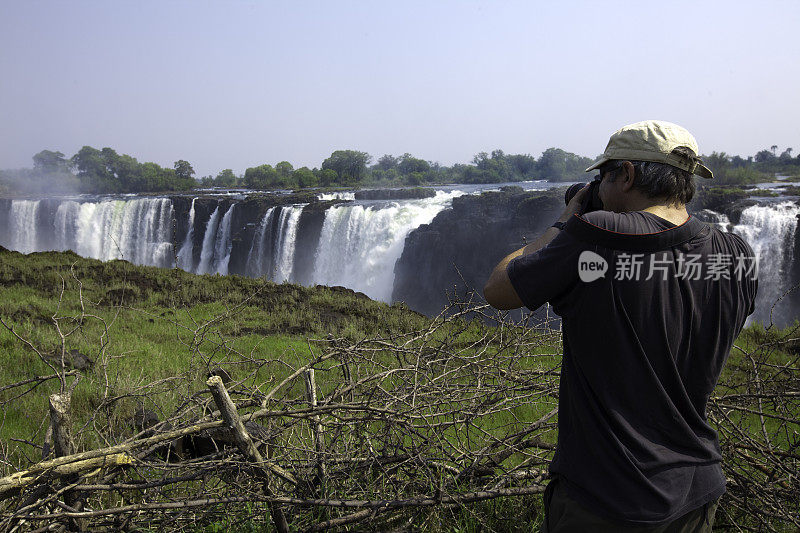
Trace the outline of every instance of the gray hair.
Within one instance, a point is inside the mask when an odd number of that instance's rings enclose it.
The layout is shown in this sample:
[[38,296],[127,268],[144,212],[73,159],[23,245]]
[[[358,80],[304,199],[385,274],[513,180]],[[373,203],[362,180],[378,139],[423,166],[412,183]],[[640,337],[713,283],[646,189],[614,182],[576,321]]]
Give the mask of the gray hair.
[[[664,198],[668,203],[687,204],[693,197],[696,191],[696,186],[692,173],[664,163],[641,161],[631,161],[635,170],[634,188],[645,194],[649,198]],[[691,149],[684,147],[679,147],[672,151],[691,160],[695,159],[696,155]],[[612,175],[614,180],[618,174],[619,170]]]

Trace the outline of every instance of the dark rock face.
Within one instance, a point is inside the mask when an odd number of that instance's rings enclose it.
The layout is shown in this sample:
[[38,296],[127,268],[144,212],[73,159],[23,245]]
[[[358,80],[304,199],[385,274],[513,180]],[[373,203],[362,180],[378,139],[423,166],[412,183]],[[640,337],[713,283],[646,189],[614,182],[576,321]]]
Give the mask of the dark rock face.
[[177,250],[185,239],[189,228],[189,214],[192,202],[192,198],[187,196],[176,196],[171,198],[173,210],[174,224],[173,237]]
[[738,224],[743,210],[750,206],[758,204],[758,202],[749,198],[750,193],[740,188],[710,187],[698,187],[695,196],[687,206],[687,210],[691,213],[695,213],[704,210],[709,210],[726,215],[733,224]]
[[418,188],[398,189],[386,189],[364,190],[355,191],[354,195],[356,200],[386,200],[415,199],[430,198],[435,196],[435,190],[431,188],[417,187]]
[[242,203],[237,203],[232,215],[231,228],[231,232],[232,246],[228,269],[231,274],[244,274],[245,272],[256,229],[264,215],[266,209],[261,202],[246,202]]
[[403,301],[412,309],[428,315],[437,315],[448,302],[447,289],[462,297],[472,288],[480,295],[492,269],[507,254],[533,241],[551,225],[564,209],[564,188],[547,191],[525,191],[517,187],[510,187],[498,192],[490,192],[477,196],[465,196],[454,199],[452,208],[439,213],[432,222],[413,231],[407,237],[403,254],[395,266],[395,281],[392,301]]
[[[324,209],[337,202],[316,202],[315,195],[306,193],[289,195],[258,194],[249,196],[243,200],[210,196],[201,196],[194,199],[195,214],[192,238],[193,266],[199,264],[205,234],[214,210],[219,209],[218,224],[231,206],[235,203],[231,221],[231,235],[232,245],[229,266],[229,274],[246,274],[248,260],[256,230],[268,209],[276,206],[310,202],[310,215],[306,218],[305,223],[311,230],[303,230],[305,221],[301,218],[298,239],[302,235],[307,241],[309,233],[318,222],[316,236],[318,240],[320,227],[324,219]],[[176,250],[180,249],[188,234],[189,228],[189,215],[193,199],[189,196],[176,196],[171,198],[173,205],[174,227],[174,242]]]
[[193,259],[194,265],[199,265],[200,263],[204,237],[214,212],[219,208],[218,221],[219,222],[230,205],[228,200],[219,200],[215,198],[198,198],[195,204],[195,214],[193,240]]
[[325,202],[315,202],[308,205],[303,209],[298,223],[292,279],[297,283],[304,285],[311,285],[316,253],[327,210],[340,201],[327,201]]
[[[61,200],[49,199],[40,200],[37,212],[37,227],[46,227],[56,219],[56,213]],[[37,237],[36,249],[45,250],[52,250],[56,248],[56,244],[52,238],[52,233],[40,232]]]
[[[441,212],[430,224],[422,226],[409,234],[403,254],[396,264],[393,300],[405,302],[410,308],[431,315],[437,314],[448,302],[447,290],[463,298],[467,289],[474,289],[480,298],[482,288],[492,269],[502,257],[538,237],[563,211],[563,188],[542,192],[525,192],[515,188],[507,188],[500,192],[456,198],[453,202],[453,208]],[[749,198],[749,192],[734,188],[702,188],[686,209],[706,222],[717,222],[715,213],[726,215],[734,225],[739,223],[743,210],[757,202]],[[800,280],[800,230],[794,233],[794,248],[790,271],[792,280]],[[792,308],[800,308],[800,289],[787,296],[792,300]]]

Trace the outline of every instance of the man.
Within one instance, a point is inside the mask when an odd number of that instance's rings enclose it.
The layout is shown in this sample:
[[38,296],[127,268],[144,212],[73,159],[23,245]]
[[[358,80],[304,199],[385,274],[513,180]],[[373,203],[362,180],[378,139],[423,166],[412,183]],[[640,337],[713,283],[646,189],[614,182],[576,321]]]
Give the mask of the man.
[[[544,495],[546,514],[543,531],[709,531],[725,484],[717,435],[706,420],[705,408],[735,338],[754,309],[757,263],[749,246],[738,236],[720,231],[688,215],[686,205],[695,193],[694,174],[711,179],[713,174],[697,159],[698,147],[692,135],[680,126],[662,121],[646,121],[626,126],[613,134],[601,159],[586,171],[600,169],[600,184],[586,186],[570,201],[560,219],[535,242],[507,256],[495,267],[483,292],[492,306],[505,310],[525,306],[532,310],[549,301],[562,320],[563,354],[559,397],[558,444],[550,470],[553,478]],[[603,210],[582,212],[596,186]]]

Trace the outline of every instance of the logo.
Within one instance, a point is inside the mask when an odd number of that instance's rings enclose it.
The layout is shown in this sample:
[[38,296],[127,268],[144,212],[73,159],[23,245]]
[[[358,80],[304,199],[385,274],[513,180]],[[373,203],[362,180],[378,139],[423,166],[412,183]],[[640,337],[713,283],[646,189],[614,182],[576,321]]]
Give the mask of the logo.
[[579,257],[578,265],[579,277],[584,282],[592,282],[604,276],[608,269],[608,263],[604,258],[596,253],[587,250],[582,252]]

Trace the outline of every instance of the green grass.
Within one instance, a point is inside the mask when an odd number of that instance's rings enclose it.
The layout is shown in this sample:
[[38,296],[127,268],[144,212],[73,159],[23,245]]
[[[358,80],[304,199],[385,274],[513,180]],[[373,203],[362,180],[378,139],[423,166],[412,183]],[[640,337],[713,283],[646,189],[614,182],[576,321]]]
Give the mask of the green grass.
[[[3,370],[2,385],[54,374],[62,352],[79,351],[96,362],[91,372],[85,372],[72,400],[76,425],[82,425],[106,397],[126,397],[113,405],[108,417],[123,426],[138,404],[157,409],[162,416],[176,408],[186,397],[167,388],[141,389],[146,384],[179,376],[193,389],[202,391],[208,369],[219,365],[250,387],[265,387],[287,373],[287,368],[305,364],[312,356],[310,339],[332,336],[355,340],[369,336],[399,334],[426,324],[427,319],[402,307],[364,299],[350,292],[285,285],[233,276],[196,276],[180,271],[135,266],[123,261],[102,262],[80,258],[71,253],[38,253],[27,256],[0,250],[0,316],[7,327],[0,326],[0,366]],[[46,422],[46,396],[57,391],[57,379],[40,384],[36,392],[13,399],[27,388],[23,387],[0,393],[4,405],[3,436],[41,442]],[[82,446],[100,445],[88,430]],[[56,321],[66,337],[59,336]],[[39,353],[20,340],[28,341]],[[252,363],[267,360],[266,365]]]

